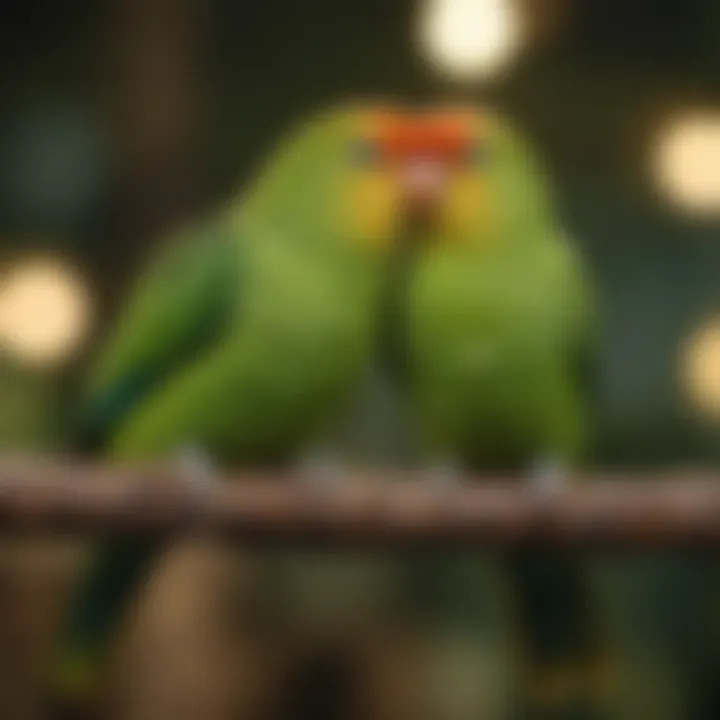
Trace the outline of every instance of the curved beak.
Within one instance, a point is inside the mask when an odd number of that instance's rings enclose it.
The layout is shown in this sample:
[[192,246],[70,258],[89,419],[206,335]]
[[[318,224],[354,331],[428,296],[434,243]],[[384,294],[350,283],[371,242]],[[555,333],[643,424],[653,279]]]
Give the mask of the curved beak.
[[402,164],[400,170],[400,183],[408,211],[414,214],[426,216],[435,212],[442,201],[446,188],[448,176],[448,169],[446,165],[440,158],[429,155],[420,155],[407,158]]
[[408,114],[393,142],[401,192],[411,220],[429,221],[439,214],[446,199],[455,166],[466,151],[469,136],[468,127],[462,116],[444,112],[432,111],[424,113]]
[[454,168],[467,151],[471,131],[466,115],[457,111],[436,109],[428,111],[409,111],[385,116],[376,125],[381,145],[396,174],[403,203],[409,220],[429,222],[439,214],[446,200]]

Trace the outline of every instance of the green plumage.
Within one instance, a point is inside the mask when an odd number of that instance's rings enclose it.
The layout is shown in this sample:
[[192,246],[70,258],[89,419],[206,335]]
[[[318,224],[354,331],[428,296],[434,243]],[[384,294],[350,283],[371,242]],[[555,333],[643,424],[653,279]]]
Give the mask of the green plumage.
[[[352,143],[362,136],[362,108],[337,110],[313,119],[286,140],[256,182],[214,219],[197,224],[167,244],[138,282],[90,378],[81,416],[79,446],[99,448],[111,461],[143,461],[167,457],[181,446],[195,445],[221,461],[248,464],[277,463],[291,458],[338,412],[366,364],[374,338],[375,310],[389,224],[360,225],[352,214],[353,198],[364,171],[352,164]],[[108,541],[96,552],[72,602],[49,670],[52,692],[69,697],[92,692],[127,603],[162,547],[149,541]]]
[[[478,159],[458,171],[477,194],[476,203],[459,218],[452,217],[452,204],[437,226],[416,241],[420,249],[409,281],[406,314],[408,361],[413,406],[426,451],[431,458],[454,459],[471,472],[528,471],[533,462],[550,456],[574,465],[585,453],[589,436],[588,360],[592,357],[594,328],[591,293],[579,258],[561,232],[548,197],[544,179],[523,141],[503,120],[493,116],[479,120],[475,142]],[[595,618],[580,569],[570,559],[537,551],[506,556],[504,565],[527,662],[535,672],[582,663],[595,653]],[[446,587],[446,596],[472,591],[462,580],[458,588]]]
[[416,406],[422,420],[422,431],[427,443],[439,453],[457,454],[470,464],[502,468],[531,461],[540,454],[553,454],[573,460],[584,446],[587,420],[584,414],[580,370],[590,339],[585,322],[585,297],[571,254],[555,235],[542,235],[519,245],[501,239],[491,248],[441,243],[430,249],[417,265],[411,285],[409,327]]

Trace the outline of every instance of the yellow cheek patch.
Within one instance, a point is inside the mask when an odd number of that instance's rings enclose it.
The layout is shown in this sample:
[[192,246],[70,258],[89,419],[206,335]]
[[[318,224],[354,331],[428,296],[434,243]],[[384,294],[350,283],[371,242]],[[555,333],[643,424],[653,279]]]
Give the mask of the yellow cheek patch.
[[449,231],[450,236],[466,236],[471,233],[475,236],[478,230],[487,230],[490,220],[491,200],[488,196],[488,187],[482,176],[476,173],[464,172],[455,176],[451,182],[441,221],[444,228]]
[[369,171],[360,174],[350,185],[348,219],[352,236],[357,237],[370,246],[382,247],[388,244],[396,228],[398,218],[399,198],[399,189],[397,183],[390,173],[379,171]]

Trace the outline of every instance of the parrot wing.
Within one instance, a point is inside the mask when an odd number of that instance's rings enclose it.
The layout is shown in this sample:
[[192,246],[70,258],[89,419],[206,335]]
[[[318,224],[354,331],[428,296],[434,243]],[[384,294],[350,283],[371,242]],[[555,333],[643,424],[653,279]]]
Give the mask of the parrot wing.
[[594,287],[581,251],[560,232],[554,232],[532,245],[533,257],[525,256],[539,283],[538,293],[545,316],[544,326],[554,338],[553,344],[563,361],[564,372],[573,397],[572,405],[579,407],[579,412],[572,411],[570,425],[563,423],[566,429],[560,434],[567,438],[561,443],[569,454],[564,460],[583,458],[587,461],[588,442],[594,435],[591,429],[599,404],[599,365],[598,318]]
[[92,373],[82,407],[76,441],[79,450],[96,450],[102,448],[122,420],[165,380],[221,336],[238,304],[242,244],[236,241],[226,220],[215,220],[192,228],[160,251],[145,273],[140,278],[110,340]]
[[[103,450],[119,424],[165,382],[195,356],[220,338],[232,312],[237,305],[240,243],[234,242],[228,226],[216,220],[192,229],[161,250],[137,284],[104,353],[94,370],[81,411],[77,450]],[[48,691],[52,705],[78,702],[94,691],[94,685],[125,607],[141,579],[147,574],[164,545],[144,538],[108,539],[95,551],[72,596],[67,616],[63,620],[48,666]]]

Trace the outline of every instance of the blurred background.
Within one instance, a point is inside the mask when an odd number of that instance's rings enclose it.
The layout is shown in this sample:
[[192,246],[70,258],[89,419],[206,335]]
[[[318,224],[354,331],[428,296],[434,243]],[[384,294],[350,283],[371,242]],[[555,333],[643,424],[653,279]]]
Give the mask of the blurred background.
[[[568,229],[588,254],[601,297],[602,343],[598,463],[615,467],[712,466],[720,460],[720,6],[713,0],[369,0],[363,2],[251,0],[9,0],[0,7],[0,449],[7,452],[48,452],[60,449],[77,376],[95,338],[101,336],[134,273],[163,232],[233,194],[252,173],[275,138],[301,115],[330,102],[357,96],[389,96],[421,101],[488,98],[500,106],[529,134],[548,165]],[[597,558],[598,585],[612,616],[624,689],[614,707],[617,718],[717,717],[696,708],[720,677],[710,640],[720,617],[720,601],[712,615],[714,575],[700,557],[685,562],[686,581],[668,585],[665,558]],[[50,604],[76,554],[58,555],[51,572],[40,560],[47,552],[40,544],[9,542],[0,571],[0,683],[21,704],[20,677],[50,620]],[[214,572],[205,557],[202,572]]]

